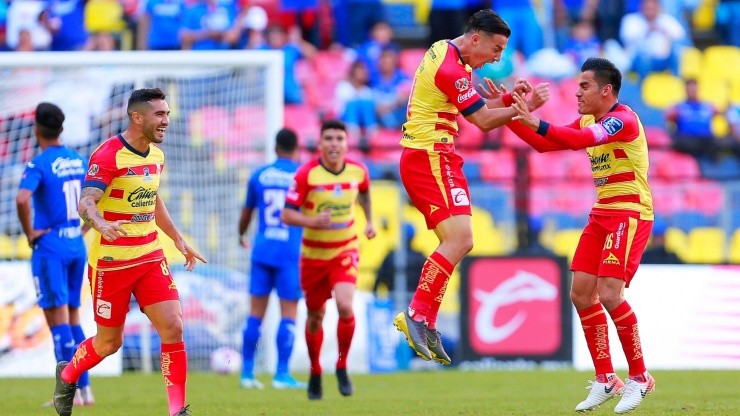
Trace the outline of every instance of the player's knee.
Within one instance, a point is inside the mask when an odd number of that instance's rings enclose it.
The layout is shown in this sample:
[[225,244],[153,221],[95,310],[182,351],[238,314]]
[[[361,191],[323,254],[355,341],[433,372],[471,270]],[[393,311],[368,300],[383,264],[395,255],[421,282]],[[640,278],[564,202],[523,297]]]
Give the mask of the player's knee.
[[160,336],[163,340],[167,339],[170,340],[182,340],[183,336],[183,322],[181,318],[174,318],[167,321],[160,330]]
[[604,307],[608,310],[612,310],[618,306],[622,303],[623,299],[620,293],[615,291],[607,290],[600,290],[599,293],[599,300]]
[[343,318],[347,318],[353,315],[352,302],[351,298],[350,300],[345,300],[343,301],[337,300],[337,308],[339,317]]

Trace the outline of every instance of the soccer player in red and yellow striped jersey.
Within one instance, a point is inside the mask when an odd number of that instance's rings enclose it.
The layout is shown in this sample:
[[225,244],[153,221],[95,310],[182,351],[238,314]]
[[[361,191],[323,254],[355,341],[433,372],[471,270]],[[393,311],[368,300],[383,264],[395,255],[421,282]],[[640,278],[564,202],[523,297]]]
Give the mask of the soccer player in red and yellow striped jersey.
[[[638,267],[652,229],[653,219],[653,202],[647,179],[648,167],[648,149],[643,127],[637,115],[628,107],[617,102],[622,79],[618,69],[608,59],[590,58],[582,65],[577,92],[579,119],[566,126],[554,126],[531,115],[520,95],[515,95],[513,107],[519,113],[508,126],[521,138],[539,152],[586,149],[590,161],[597,197],[578,245],[572,263],[573,279],[571,298],[579,316],[595,368],[596,379],[587,398],[576,406],[577,411],[590,411],[619,393],[623,393],[622,398],[615,408],[615,413],[625,413],[635,409],[646,395],[652,391],[655,381],[645,368],[636,315],[624,297],[624,288],[628,287]],[[629,366],[629,378],[625,385],[614,372],[608,340],[607,312],[614,323]]]
[[345,124],[339,121],[329,120],[322,124],[318,145],[319,157],[302,165],[295,174],[294,181],[287,195],[281,217],[284,223],[304,227],[301,250],[300,277],[307,308],[307,319],[305,333],[310,361],[310,376],[308,388],[308,399],[315,400],[322,398],[320,352],[323,340],[322,324],[327,302],[334,295],[339,316],[337,329],[338,355],[336,370],[340,393],[345,396],[352,395],[353,387],[347,372],[347,357],[354,333],[355,321],[352,305],[358,270],[358,237],[355,229],[356,203],[363,209],[366,219],[364,234],[369,240],[377,235],[372,220],[369,176],[366,166],[360,162],[345,158],[347,147],[347,136]]
[[188,245],[179,233],[158,193],[160,177],[164,164],[164,154],[155,144],[162,143],[169,123],[170,111],[161,88],[135,90],[129,99],[127,109],[130,123],[126,131],[107,140],[92,154],[80,197],[79,216],[97,232],[89,252],[88,275],[92,291],[97,334],[81,343],[71,361],[58,363],[54,403],[57,414],[70,416],[76,381],[82,372],[87,371],[122,346],[124,324],[131,294],[135,296],[142,310],[153,324],[161,339],[161,367],[166,386],[170,415],[185,416],[189,415],[185,400],[187,360],[183,338],[182,313],[177,290],[158,238],[157,226],[170,238],[185,257],[187,271],[194,269],[197,259],[205,263],[205,259]]
[[[467,181],[462,170],[463,160],[455,151],[454,140],[458,133],[457,116],[461,115],[484,131],[489,131],[510,121],[516,112],[506,106],[512,102],[511,94],[500,95],[495,87],[496,95],[484,100],[472,84],[471,71],[487,63],[499,61],[511,34],[509,27],[498,15],[488,8],[474,14],[468,21],[463,35],[453,40],[441,40],[433,44],[424,56],[416,71],[407,107],[407,119],[400,144],[404,147],[400,162],[400,177],[412,203],[424,215],[428,229],[434,230],[441,243],[424,265],[417,288],[408,308],[396,316],[394,324],[406,337],[411,347],[425,360],[435,360],[448,366],[452,361],[444,350],[436,327],[437,315],[450,277],[454,268],[472,248],[471,204]],[[529,103],[533,109],[542,105],[548,98],[548,84],[540,84],[534,90]],[[512,91],[523,94],[533,89],[526,80],[519,80]]]

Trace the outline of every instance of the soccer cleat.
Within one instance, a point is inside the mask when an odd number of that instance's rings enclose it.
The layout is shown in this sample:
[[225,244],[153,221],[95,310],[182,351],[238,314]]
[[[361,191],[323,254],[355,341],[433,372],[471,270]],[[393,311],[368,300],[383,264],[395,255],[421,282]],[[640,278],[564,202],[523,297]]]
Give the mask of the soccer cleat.
[[426,344],[430,352],[432,357],[435,361],[440,363],[444,365],[451,365],[451,359],[444,349],[439,331],[427,328],[426,329]]
[[309,400],[318,400],[322,399],[322,384],[321,375],[315,375],[311,374],[309,380],[308,386],[307,388],[307,392]]
[[241,378],[240,383],[241,388],[248,389],[255,389],[260,390],[264,389],[264,387],[262,383],[255,378],[253,377],[244,377],[246,378]]
[[394,326],[405,335],[409,345],[421,358],[427,361],[432,359],[431,353],[427,345],[426,332],[426,323],[414,321],[408,314],[408,310],[398,313],[394,320]]
[[627,413],[637,408],[645,397],[652,392],[655,386],[655,380],[648,372],[645,382],[641,382],[633,379],[628,379],[625,386],[622,398],[616,406],[614,410],[615,413],[620,414]]
[[611,374],[605,383],[589,380],[590,385],[586,388],[591,390],[590,391],[586,399],[578,404],[575,409],[576,411],[581,412],[589,411],[595,409],[605,402],[619,394],[624,390],[625,385],[617,375]]
[[56,381],[53,398],[54,407],[58,415],[63,416],[71,416],[74,398],[77,390],[75,383],[66,383],[61,377],[62,372],[68,363],[67,361],[59,361],[56,366]]
[[288,374],[286,373],[284,374],[276,374],[272,380],[272,384],[273,388],[278,389],[303,389],[307,388],[307,384],[300,381],[296,380]]
[[187,405],[182,408],[176,413],[172,416],[191,416],[189,412],[189,405]]
[[91,406],[95,404],[95,400],[92,391],[91,386],[88,385],[88,386],[81,388],[78,389],[78,395],[79,393],[81,399],[84,406]]
[[336,369],[336,375],[338,383],[339,392],[344,396],[351,396],[353,393],[353,385],[351,380],[347,372],[346,368],[344,369]]

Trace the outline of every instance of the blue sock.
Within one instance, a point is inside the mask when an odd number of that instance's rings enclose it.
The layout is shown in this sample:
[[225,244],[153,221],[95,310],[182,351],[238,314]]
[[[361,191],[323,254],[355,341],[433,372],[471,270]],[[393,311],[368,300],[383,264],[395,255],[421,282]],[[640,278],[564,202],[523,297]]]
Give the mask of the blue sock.
[[[86,340],[82,327],[79,325],[71,326],[72,335],[76,344],[75,348],[84,341]],[[79,387],[84,387],[89,386],[90,382],[89,379],[89,375],[87,371],[82,373],[77,383]]]
[[70,361],[75,353],[76,347],[72,331],[69,324],[62,324],[50,327],[52,335],[54,348],[54,352],[57,362],[62,361]]
[[277,347],[277,367],[276,374],[288,374],[289,361],[292,353],[295,337],[295,321],[291,319],[282,319],[280,322],[277,333],[276,341]]
[[261,319],[253,316],[249,316],[246,322],[246,326],[243,332],[242,359],[243,359],[242,372],[242,378],[251,378],[255,375],[253,373],[254,365],[254,358],[257,345],[260,335],[260,328],[262,323]]

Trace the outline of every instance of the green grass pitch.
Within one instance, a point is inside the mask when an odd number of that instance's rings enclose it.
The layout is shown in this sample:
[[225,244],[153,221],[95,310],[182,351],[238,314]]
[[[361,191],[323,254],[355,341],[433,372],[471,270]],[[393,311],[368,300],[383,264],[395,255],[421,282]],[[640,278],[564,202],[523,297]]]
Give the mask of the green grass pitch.
[[[589,393],[585,388],[591,373],[568,371],[506,371],[466,372],[446,369],[446,371],[367,375],[354,375],[355,395],[348,398],[339,395],[333,373],[324,375],[324,400],[308,402],[305,391],[274,390],[269,386],[270,376],[258,377],[267,385],[264,391],[239,389],[237,376],[224,376],[194,372],[189,375],[188,398],[193,416],[260,415],[399,415],[403,416],[424,415],[444,416],[453,415],[574,415],[573,407]],[[655,371],[656,389],[633,415],[740,415],[740,372],[724,371]],[[161,375],[157,373],[147,375],[127,373],[120,377],[100,377],[92,379],[97,405],[86,408],[75,408],[73,416],[107,415],[145,416],[166,414],[166,400]],[[54,409],[40,406],[51,396],[54,381],[50,378],[0,379],[0,416],[55,415]],[[616,398],[590,414],[595,415],[613,415]]]

